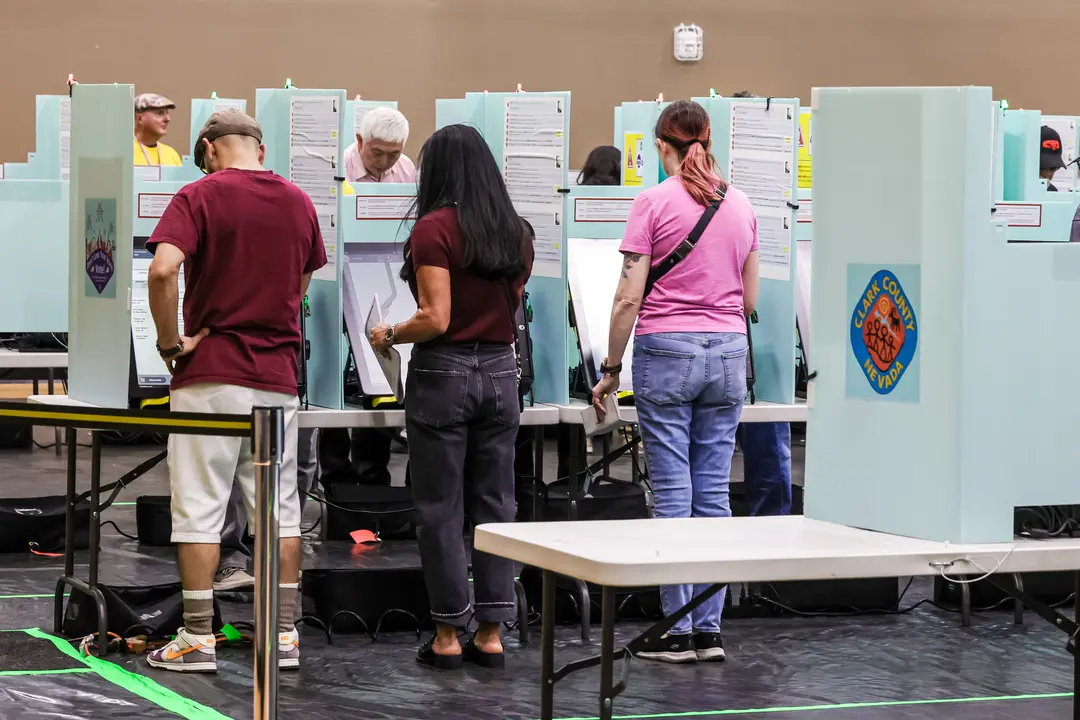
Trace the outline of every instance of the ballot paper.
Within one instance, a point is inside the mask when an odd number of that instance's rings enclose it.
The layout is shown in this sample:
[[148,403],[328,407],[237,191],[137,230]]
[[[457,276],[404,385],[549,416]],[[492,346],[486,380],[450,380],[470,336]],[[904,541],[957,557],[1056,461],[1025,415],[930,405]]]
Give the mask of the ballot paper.
[[563,197],[560,192],[566,181],[567,136],[565,98],[557,96],[532,96],[522,94],[505,98],[505,126],[503,148],[503,173],[508,191],[518,213],[532,225],[535,232],[533,276],[562,278],[563,238]]
[[[404,403],[404,391],[402,383],[402,362],[400,352],[391,346],[385,355],[372,347],[377,361],[398,403]],[[378,295],[374,295],[365,326],[365,334],[369,345],[372,330],[377,326],[383,323],[383,315]]]
[[792,246],[791,207],[796,169],[794,157],[798,123],[794,103],[773,101],[768,102],[732,102],[731,107],[731,149],[729,154],[728,181],[747,195],[758,217],[759,265],[761,278],[789,281]]
[[332,95],[298,95],[290,97],[290,180],[308,194],[315,208],[327,256],[327,264],[313,274],[315,279],[337,280],[337,240],[338,182],[339,170],[337,166],[340,148],[340,99]]

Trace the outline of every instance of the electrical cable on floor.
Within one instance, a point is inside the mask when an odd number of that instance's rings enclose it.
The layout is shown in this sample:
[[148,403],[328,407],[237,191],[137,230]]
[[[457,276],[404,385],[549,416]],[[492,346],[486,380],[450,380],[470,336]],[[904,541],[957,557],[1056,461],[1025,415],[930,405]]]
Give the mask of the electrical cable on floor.
[[117,524],[111,520],[101,522],[100,527],[104,528],[107,525],[112,525],[116,532],[126,538],[137,541],[139,540],[139,538],[126,532],[119,528]]

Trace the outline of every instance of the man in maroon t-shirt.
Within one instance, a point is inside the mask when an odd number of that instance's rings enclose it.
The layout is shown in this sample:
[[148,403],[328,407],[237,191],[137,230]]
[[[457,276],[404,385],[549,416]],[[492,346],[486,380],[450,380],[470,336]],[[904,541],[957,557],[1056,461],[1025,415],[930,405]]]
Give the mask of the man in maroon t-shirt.
[[[209,176],[182,188],[174,197],[146,246],[155,254],[149,272],[150,307],[156,325],[158,351],[173,371],[170,400],[173,411],[246,414],[255,406],[282,406],[285,410],[285,440],[280,482],[281,589],[279,667],[299,667],[297,634],[292,622],[300,559],[300,508],[297,485],[299,311],[312,273],[327,262],[315,210],[308,196],[294,185],[261,167],[265,153],[260,125],[237,109],[213,113],[195,143],[194,160]],[[215,638],[212,632],[214,575],[218,567],[220,536],[234,479],[242,488],[249,517],[253,510],[255,487],[251,443],[248,439],[173,434],[169,439],[168,459],[172,498],[172,541],[176,543],[183,589],[185,625],[170,644],[148,655],[151,666],[172,670],[214,672],[216,668]],[[178,274],[182,265],[185,273],[184,335],[177,324]]]

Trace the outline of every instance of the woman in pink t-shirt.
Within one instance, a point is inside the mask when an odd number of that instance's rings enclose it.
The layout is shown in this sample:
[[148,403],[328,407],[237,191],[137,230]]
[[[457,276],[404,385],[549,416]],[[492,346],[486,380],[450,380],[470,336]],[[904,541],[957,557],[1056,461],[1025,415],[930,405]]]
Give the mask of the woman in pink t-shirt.
[[[593,391],[593,402],[601,416],[603,397],[619,389],[622,356],[633,331],[632,384],[658,518],[729,517],[729,477],[737,427],[746,390],[746,316],[753,310],[758,290],[758,249],[756,217],[746,195],[725,183],[715,170],[708,113],[696,103],[681,100],[663,110],[655,131],[657,148],[668,179],[636,196],[620,249],[625,258],[612,312],[607,359],[603,363],[603,376]],[[673,626],[669,633],[640,650],[639,657],[671,662],[718,661],[725,658],[720,632],[720,620],[725,594],[722,589]],[[651,270],[668,260],[713,203],[719,206],[694,247],[645,293]],[[665,615],[674,615],[710,586],[662,586],[661,595]]]

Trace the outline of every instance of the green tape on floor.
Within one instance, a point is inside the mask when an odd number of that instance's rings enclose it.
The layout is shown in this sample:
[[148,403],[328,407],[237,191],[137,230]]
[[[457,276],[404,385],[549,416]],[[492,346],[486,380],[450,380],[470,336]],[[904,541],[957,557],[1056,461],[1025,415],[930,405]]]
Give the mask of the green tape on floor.
[[24,631],[31,636],[50,640],[64,653],[85,663],[91,671],[106,680],[167,710],[189,720],[231,720],[227,716],[176,693],[164,687],[147,677],[133,673],[111,662],[95,657],[84,657],[67,641],[44,632],[37,628]]
[[[1072,697],[1073,693],[1058,693],[997,696],[901,701],[888,701],[766,708],[731,710],[723,710],[627,715],[616,715],[614,720],[655,720],[680,718],[688,720],[696,718],[704,718],[758,714],[773,714],[799,712],[847,710],[855,709],[969,703],[1066,698]],[[590,717],[564,718],[560,720],[598,720],[596,716]]]

